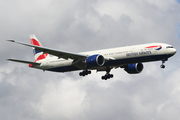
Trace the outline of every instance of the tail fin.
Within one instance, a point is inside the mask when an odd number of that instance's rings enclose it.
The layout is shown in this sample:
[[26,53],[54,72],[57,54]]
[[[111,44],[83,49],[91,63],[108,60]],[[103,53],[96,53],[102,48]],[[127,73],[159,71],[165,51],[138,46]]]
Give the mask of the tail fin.
[[[50,56],[46,53],[44,53],[35,49],[34,47],[33,50],[34,55],[35,59],[35,63],[36,62],[40,60],[42,60],[47,58]],[[32,45],[41,46],[42,47],[41,43],[40,43],[34,34],[33,34],[31,35],[30,36],[30,40]]]

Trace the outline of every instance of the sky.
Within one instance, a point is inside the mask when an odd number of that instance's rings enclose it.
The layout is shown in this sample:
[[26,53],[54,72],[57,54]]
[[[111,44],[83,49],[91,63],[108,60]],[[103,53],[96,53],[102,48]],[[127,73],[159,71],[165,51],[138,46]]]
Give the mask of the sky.
[[[38,0],[34,1],[30,0],[1,0],[0,9],[0,29],[1,27],[0,36],[1,42],[0,49],[0,120],[17,120],[21,119],[26,120],[84,120],[133,120],[176,120],[180,118],[180,83],[179,79],[180,75],[180,53],[178,52],[180,49],[180,0],[170,0],[80,0]],[[7,42],[6,39],[13,39],[30,44],[29,35],[34,33],[41,42],[43,46],[76,53],[86,51],[148,43],[157,42],[167,43],[172,45],[177,49],[177,53],[165,63],[166,69],[160,69],[161,61],[156,62],[144,63],[144,69],[140,74],[132,75],[128,74],[122,68],[114,69],[110,72],[114,74],[114,78],[106,81],[101,80],[101,76],[106,73],[93,71],[91,75],[84,77],[79,76],[80,71],[64,73],[54,73],[30,68],[26,65],[7,61],[6,58],[13,58],[25,60],[34,61],[33,53],[31,48],[20,45]]]

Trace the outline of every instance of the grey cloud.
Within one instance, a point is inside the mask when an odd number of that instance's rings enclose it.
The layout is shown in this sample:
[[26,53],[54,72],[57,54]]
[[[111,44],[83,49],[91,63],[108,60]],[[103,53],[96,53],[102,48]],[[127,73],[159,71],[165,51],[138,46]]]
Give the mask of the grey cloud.
[[179,99],[178,95],[179,91],[179,52],[166,63],[166,70],[159,69],[160,62],[146,63],[144,70],[141,74],[135,75],[130,75],[121,69],[111,70],[115,76],[112,80],[103,81],[99,78],[105,73],[97,73],[93,72],[93,74],[84,78],[78,77],[78,72],[66,73],[61,73],[43,72],[39,70],[31,69],[26,65],[15,63],[7,62],[5,58],[15,58],[29,60],[34,60],[31,48],[7,42],[4,39],[13,39],[25,42],[29,42],[29,34],[34,33],[44,46],[67,51],[77,52],[136,44],[152,42],[159,42],[170,43],[179,50],[178,26],[180,18],[179,11],[180,5],[174,0],[157,1],[148,0],[144,1],[138,0],[134,1],[130,0],[125,1],[121,0],[96,0],[84,1],[80,0],[68,1],[52,1],[48,0],[26,1],[19,0],[15,1],[4,1],[0,6],[2,12],[0,14],[1,21],[0,25],[2,30],[0,33],[2,44],[0,44],[1,65],[0,72],[0,119],[5,120],[13,119],[16,120],[23,119],[32,120],[50,119],[54,120],[61,119],[69,120],[74,119],[82,120],[99,119],[133,119],[137,120],[152,119],[174,119],[179,118]]

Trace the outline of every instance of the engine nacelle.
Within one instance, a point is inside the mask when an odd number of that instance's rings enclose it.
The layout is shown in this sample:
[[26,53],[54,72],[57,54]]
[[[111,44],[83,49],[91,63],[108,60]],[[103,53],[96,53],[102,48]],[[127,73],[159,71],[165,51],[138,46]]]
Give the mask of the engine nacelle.
[[89,56],[86,60],[87,67],[88,66],[93,66],[91,67],[96,66],[103,66],[105,62],[104,57],[101,55],[91,55],[93,56]]
[[125,68],[124,70],[128,73],[131,74],[135,74],[140,73],[143,69],[143,64],[141,63],[136,63],[134,64],[128,64]]

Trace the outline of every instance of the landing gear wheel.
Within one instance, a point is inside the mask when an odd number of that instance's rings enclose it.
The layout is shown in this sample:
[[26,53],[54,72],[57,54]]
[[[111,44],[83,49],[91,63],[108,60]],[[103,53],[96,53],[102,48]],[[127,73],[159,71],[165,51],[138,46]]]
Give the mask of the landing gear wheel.
[[161,65],[160,67],[164,69],[165,67],[165,65]]
[[83,75],[81,71],[79,74],[79,76],[82,76]]
[[89,75],[90,73],[91,75],[91,71],[87,71]]
[[106,80],[112,78],[113,78],[113,74],[107,74],[101,77],[102,80]]
[[113,74],[110,74],[110,70],[112,70],[108,67],[106,67],[106,74],[100,78],[102,78],[102,80],[106,80],[112,78],[113,78]]
[[83,77],[89,74],[91,74],[91,71],[85,70],[81,72],[80,71],[79,76],[83,76]]
[[110,78],[113,78],[113,74],[110,74]]

